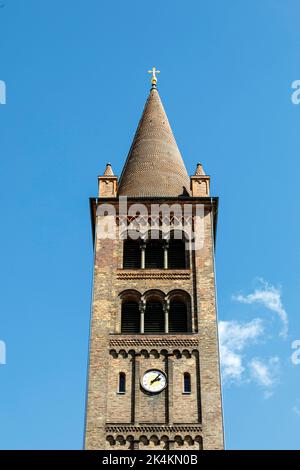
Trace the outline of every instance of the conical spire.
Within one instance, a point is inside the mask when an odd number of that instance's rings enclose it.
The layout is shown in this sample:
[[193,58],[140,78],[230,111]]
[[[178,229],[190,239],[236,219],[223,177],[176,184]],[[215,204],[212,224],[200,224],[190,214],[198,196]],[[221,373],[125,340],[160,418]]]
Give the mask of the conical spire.
[[123,195],[136,197],[149,196],[172,196],[177,197],[181,195],[190,195],[190,180],[172,131],[166,114],[156,88],[152,87],[125,164],[120,178],[118,195]]
[[106,166],[105,173],[104,171],[104,176],[114,176],[114,175],[111,164],[109,163],[107,163]]

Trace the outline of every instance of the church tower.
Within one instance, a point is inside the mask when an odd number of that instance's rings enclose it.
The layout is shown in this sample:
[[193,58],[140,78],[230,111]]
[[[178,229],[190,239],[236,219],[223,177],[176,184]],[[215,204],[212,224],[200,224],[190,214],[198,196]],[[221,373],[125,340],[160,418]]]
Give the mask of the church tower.
[[201,164],[197,164],[195,174],[189,178],[157,89],[156,68],[152,72],[152,86],[120,178],[114,175],[111,164],[107,164],[104,174],[98,177],[99,191],[97,198],[91,198],[91,210],[94,239],[94,271],[85,437],[85,449],[128,450],[176,450],[223,449],[223,428],[217,326],[214,251],[217,219],[218,199],[210,196],[210,177],[206,175]]

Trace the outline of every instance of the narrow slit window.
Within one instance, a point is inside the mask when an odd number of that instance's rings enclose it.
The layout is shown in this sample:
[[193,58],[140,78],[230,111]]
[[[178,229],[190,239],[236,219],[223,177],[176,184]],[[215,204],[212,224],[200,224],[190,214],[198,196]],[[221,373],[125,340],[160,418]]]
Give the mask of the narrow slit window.
[[125,373],[121,372],[119,375],[119,393],[125,393],[126,389],[126,377]]
[[189,373],[184,373],[184,388],[183,392],[186,394],[190,394],[191,392],[191,377]]

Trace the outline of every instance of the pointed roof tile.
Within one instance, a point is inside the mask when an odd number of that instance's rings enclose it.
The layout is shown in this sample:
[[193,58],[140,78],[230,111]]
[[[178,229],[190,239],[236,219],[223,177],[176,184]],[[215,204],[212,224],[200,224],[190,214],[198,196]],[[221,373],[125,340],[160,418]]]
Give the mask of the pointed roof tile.
[[190,195],[190,180],[172,131],[166,114],[157,90],[154,86],[151,90],[135,135],[126,161],[120,178],[118,195],[123,195],[135,197],[150,196],[171,196]]
[[205,175],[205,173],[203,167],[201,163],[197,163],[196,171],[195,172],[195,176],[201,176]]
[[106,166],[105,173],[104,171],[104,176],[114,176],[114,175],[111,164],[109,163],[107,163]]

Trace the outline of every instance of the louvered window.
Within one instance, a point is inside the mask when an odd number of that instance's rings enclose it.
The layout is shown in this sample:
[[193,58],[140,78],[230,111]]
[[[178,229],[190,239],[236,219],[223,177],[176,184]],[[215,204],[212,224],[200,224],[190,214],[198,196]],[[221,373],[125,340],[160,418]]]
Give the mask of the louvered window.
[[169,332],[172,333],[183,333],[188,331],[187,318],[187,308],[185,303],[181,301],[171,301],[170,305],[169,316]]
[[164,266],[164,253],[163,244],[161,240],[148,240],[146,246],[146,252],[145,267],[148,269],[162,269]]
[[144,333],[164,333],[165,330],[164,325],[164,315],[163,308],[161,303],[156,301],[147,302],[146,306],[144,324]]
[[135,334],[140,332],[140,315],[139,306],[137,302],[133,301],[127,301],[122,304],[121,323],[121,329],[122,333]]
[[123,253],[123,268],[128,269],[136,269],[141,267],[141,255],[140,244],[139,240],[135,240],[127,239],[129,240],[124,240]]
[[186,258],[185,241],[181,239],[172,239],[169,241],[168,256],[168,268],[171,269],[183,269],[187,268]]

